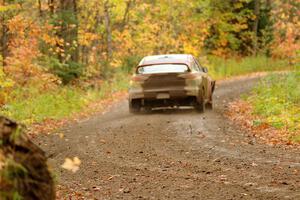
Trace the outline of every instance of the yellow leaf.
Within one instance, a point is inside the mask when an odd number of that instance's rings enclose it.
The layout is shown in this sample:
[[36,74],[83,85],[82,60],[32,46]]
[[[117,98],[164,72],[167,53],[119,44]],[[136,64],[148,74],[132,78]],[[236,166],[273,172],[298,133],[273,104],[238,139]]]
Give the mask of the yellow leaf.
[[64,163],[60,166],[65,169],[73,172],[74,173],[78,171],[79,169],[79,167],[81,163],[80,159],[78,157],[74,157],[73,160],[69,158],[66,158]]

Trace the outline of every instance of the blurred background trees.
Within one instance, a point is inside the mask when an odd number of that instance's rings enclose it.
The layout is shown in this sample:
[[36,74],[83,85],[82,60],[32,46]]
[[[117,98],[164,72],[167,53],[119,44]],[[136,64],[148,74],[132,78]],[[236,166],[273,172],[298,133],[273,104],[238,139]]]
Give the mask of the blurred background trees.
[[88,80],[101,78],[106,79],[111,77],[117,68],[129,72],[141,57],[149,54],[172,53],[191,53],[197,56],[210,54],[225,58],[261,55],[283,58],[288,57],[296,57],[300,46],[300,0],[240,0],[230,1],[208,0],[192,0],[188,1],[178,0],[77,0],[1,0],[0,9],[1,20],[0,33],[1,66],[3,73],[18,84],[24,85],[29,84],[37,79],[49,84],[62,82],[64,85],[80,78]]

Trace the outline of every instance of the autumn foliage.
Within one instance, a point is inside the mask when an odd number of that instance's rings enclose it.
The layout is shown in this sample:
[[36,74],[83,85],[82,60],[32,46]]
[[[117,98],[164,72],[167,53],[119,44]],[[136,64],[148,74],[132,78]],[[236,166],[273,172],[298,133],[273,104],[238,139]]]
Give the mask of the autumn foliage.
[[300,4],[300,0],[290,1],[284,0],[286,1],[276,1],[275,3],[276,9],[273,10],[274,19],[275,23],[274,24],[274,40],[272,44],[272,55],[283,58],[287,56],[295,60],[295,61],[299,61],[298,57],[300,52],[300,43],[299,39],[300,35],[299,31],[300,29],[300,10],[299,8]]

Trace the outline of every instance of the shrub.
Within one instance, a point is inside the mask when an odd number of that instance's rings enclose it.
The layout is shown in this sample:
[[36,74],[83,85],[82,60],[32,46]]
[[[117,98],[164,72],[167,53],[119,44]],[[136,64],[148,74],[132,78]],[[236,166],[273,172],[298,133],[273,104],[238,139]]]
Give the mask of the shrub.
[[0,106],[6,103],[8,97],[11,89],[13,85],[13,81],[7,78],[5,74],[4,73],[2,68],[0,68]]
[[131,73],[135,67],[140,63],[138,62],[142,59],[141,58],[140,56],[133,55],[131,56],[127,56],[122,59],[122,63],[121,67],[122,71],[124,71],[126,73]]
[[65,63],[61,63],[58,59],[52,57],[47,60],[46,59],[46,64],[49,68],[51,72],[61,78],[62,82],[65,84],[66,84],[75,79],[80,77],[83,72],[83,65],[79,63],[71,61],[69,61]]

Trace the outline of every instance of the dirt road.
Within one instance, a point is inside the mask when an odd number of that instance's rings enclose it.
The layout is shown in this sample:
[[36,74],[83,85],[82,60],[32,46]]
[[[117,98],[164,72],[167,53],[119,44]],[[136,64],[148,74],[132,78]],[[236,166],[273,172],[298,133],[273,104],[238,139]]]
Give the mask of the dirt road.
[[[258,78],[248,78],[239,80],[224,82],[218,85],[215,95],[215,109],[202,114],[198,114],[192,110],[178,110],[156,111],[152,113],[135,115],[128,113],[127,103],[125,100],[115,105],[107,114],[96,116],[90,119],[68,127],[62,130],[65,136],[62,140],[58,135],[41,136],[35,140],[46,152],[57,176],[59,187],[59,198],[63,199],[71,195],[75,199],[204,199],[279,199],[300,199],[300,149],[286,149],[282,147],[272,147],[262,144],[242,131],[222,116],[228,102],[248,91],[257,82]],[[82,162],[79,172],[73,173],[60,168],[66,157],[73,157],[78,156]]]

